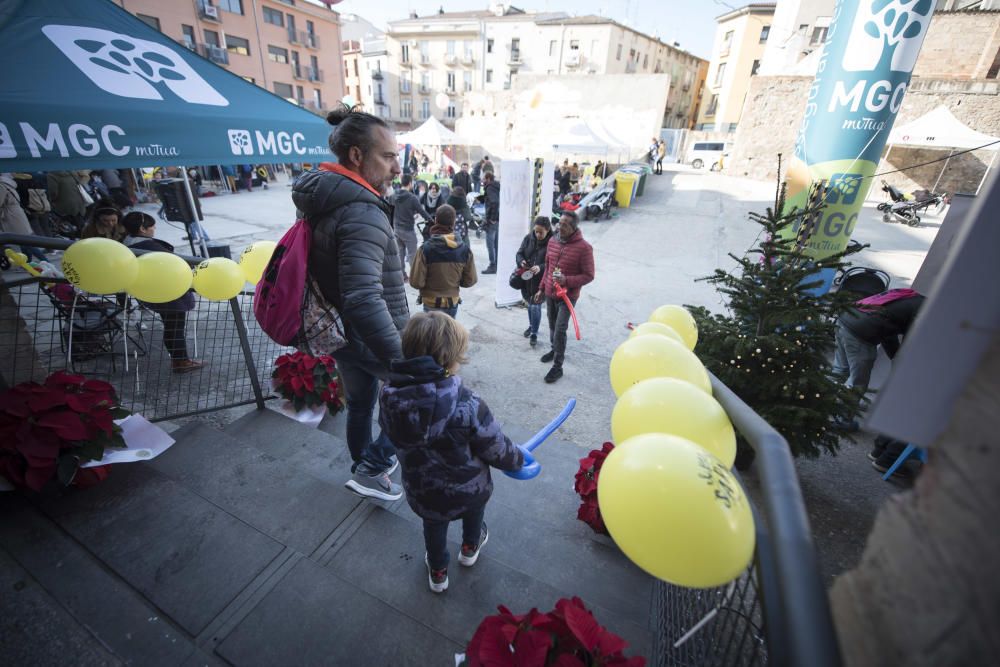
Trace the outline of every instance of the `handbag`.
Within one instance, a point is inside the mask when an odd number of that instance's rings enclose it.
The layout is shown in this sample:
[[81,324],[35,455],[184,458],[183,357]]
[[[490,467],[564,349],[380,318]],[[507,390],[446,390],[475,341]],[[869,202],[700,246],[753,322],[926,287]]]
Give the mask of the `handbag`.
[[299,338],[298,349],[312,356],[329,355],[346,346],[348,342],[344,332],[341,317],[338,310],[324,298],[312,277],[308,275],[303,297],[302,314],[302,327]]
[[524,282],[521,276],[521,273],[519,269],[515,269],[510,275],[509,280],[509,286],[516,290],[520,290],[525,287]]

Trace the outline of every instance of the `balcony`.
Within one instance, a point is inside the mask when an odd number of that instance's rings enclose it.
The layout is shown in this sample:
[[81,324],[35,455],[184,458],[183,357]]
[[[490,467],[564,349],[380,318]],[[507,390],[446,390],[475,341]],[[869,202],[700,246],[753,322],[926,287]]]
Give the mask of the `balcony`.
[[382,74],[381,70],[376,70],[371,73],[371,78],[376,81],[380,81],[384,79],[384,75]]
[[423,66],[430,66],[431,64],[431,60],[428,54],[421,54],[420,57],[420,64]]
[[400,92],[404,94],[410,94],[412,90],[412,85],[410,81],[404,80],[400,80]]
[[307,80],[311,82],[323,82],[324,80],[323,71],[317,68],[316,68],[310,66],[305,68],[305,72]]
[[406,68],[410,68],[411,70],[414,66],[414,63],[408,58],[403,58],[400,63],[401,67]]
[[421,85],[418,88],[418,92],[423,95],[428,95],[431,91],[429,86]]
[[507,64],[512,67],[518,67],[523,64],[520,51],[519,49],[515,50],[511,49],[508,54]]
[[307,48],[316,49],[318,50],[320,47],[320,42],[317,35],[313,33],[306,31],[305,34],[304,39],[302,42]]
[[578,52],[571,52],[566,60],[566,67],[571,68],[575,68],[580,66],[582,62],[581,54],[577,51]]
[[386,102],[384,97],[380,96],[377,96],[374,100],[374,104],[377,106],[388,106],[387,102]]
[[466,66],[470,66],[474,65],[475,61],[475,56],[470,52],[466,52],[462,57],[462,64]]
[[446,65],[450,65],[452,66],[458,64],[458,57],[453,54],[448,54],[444,56],[444,61]]
[[206,0],[196,0],[196,4],[199,18],[203,20],[219,23],[221,23],[221,19],[219,9]]
[[457,96],[458,92],[456,88],[450,87],[451,88],[446,88],[445,93],[449,96]]
[[291,64],[290,67],[291,67],[292,75],[294,79],[301,80],[305,79],[303,68],[298,64]]
[[228,52],[224,48],[217,46],[205,44],[199,44],[199,54],[217,64],[229,64]]

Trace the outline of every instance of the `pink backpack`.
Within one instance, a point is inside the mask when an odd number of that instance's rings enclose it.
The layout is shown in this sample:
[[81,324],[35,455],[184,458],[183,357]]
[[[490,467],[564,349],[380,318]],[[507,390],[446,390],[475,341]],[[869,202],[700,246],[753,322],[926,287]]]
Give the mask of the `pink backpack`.
[[899,288],[890,290],[856,301],[861,310],[869,310],[877,306],[883,306],[894,301],[919,296],[919,293],[914,290],[906,288]]

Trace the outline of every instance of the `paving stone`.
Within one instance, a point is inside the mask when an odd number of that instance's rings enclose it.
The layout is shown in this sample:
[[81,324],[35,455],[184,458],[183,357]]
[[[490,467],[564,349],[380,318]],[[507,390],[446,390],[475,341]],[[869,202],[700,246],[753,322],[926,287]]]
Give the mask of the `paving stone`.
[[[25,662],[9,659],[14,653],[0,649],[7,664],[46,664],[43,658],[53,637],[52,628],[59,628],[69,639],[78,624],[85,624],[88,636],[100,655],[109,648],[120,660],[141,665],[177,665],[195,650],[188,637],[124,581],[107,570],[97,559],[20,497],[10,495],[0,500],[0,546],[26,568],[29,574],[64,612],[66,622],[37,624],[45,631],[38,642],[29,637],[25,642],[39,659]],[[0,585],[0,590],[7,590],[0,598],[9,601],[9,590]],[[2,611],[0,619],[8,619],[13,615]],[[64,658],[52,664],[66,664]],[[87,653],[81,649],[81,662]],[[0,576],[7,568],[0,565]],[[0,635],[6,637],[9,630],[4,630]],[[19,623],[29,623],[23,618],[19,618]]]
[[280,544],[143,463],[116,465],[109,478],[98,486],[86,490],[71,489],[59,497],[45,499],[40,506],[47,515],[190,634],[196,635],[282,551]]
[[[453,560],[449,568],[449,589],[443,594],[435,594],[428,589],[422,531],[418,525],[378,508],[336,554],[327,567],[341,576],[359,584],[364,590],[414,618],[418,618],[456,643],[465,646],[484,616],[495,613],[497,605],[502,604],[519,614],[535,606],[543,611],[551,610],[559,598],[579,594],[578,590],[560,590],[529,575],[535,563],[525,558],[520,569],[503,564],[490,555],[491,540],[474,568],[463,568],[457,561],[458,543],[449,542]],[[600,623],[625,638],[636,654],[648,655],[652,636],[645,628],[603,608],[581,595]],[[591,576],[603,576],[596,570]],[[636,605],[649,605],[645,600]]]
[[230,663],[247,667],[285,665],[380,665],[398,667],[454,664],[453,656],[463,648],[399,610],[359,589],[369,583],[352,575],[350,582],[304,558],[254,609],[216,649],[216,653]]
[[358,497],[342,487],[319,479],[311,474],[310,466],[293,457],[286,458],[263,452],[255,446],[265,434],[235,438],[201,423],[191,423],[176,434],[177,444],[152,462],[153,467],[274,539],[307,554],[312,552],[361,501]]

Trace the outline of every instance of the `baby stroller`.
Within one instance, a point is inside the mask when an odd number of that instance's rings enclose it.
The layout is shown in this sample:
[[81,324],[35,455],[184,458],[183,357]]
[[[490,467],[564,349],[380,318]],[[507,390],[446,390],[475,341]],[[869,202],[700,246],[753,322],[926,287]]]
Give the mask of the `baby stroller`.
[[898,222],[912,226],[918,226],[921,219],[918,212],[923,211],[935,205],[937,212],[950,200],[946,194],[938,194],[925,190],[918,190],[908,197],[897,188],[882,180],[882,189],[891,200],[877,205],[877,210],[883,213],[883,222]]
[[611,219],[611,210],[615,202],[613,190],[609,189],[596,193],[590,201],[584,205],[582,219],[598,221],[603,217],[606,219]]

